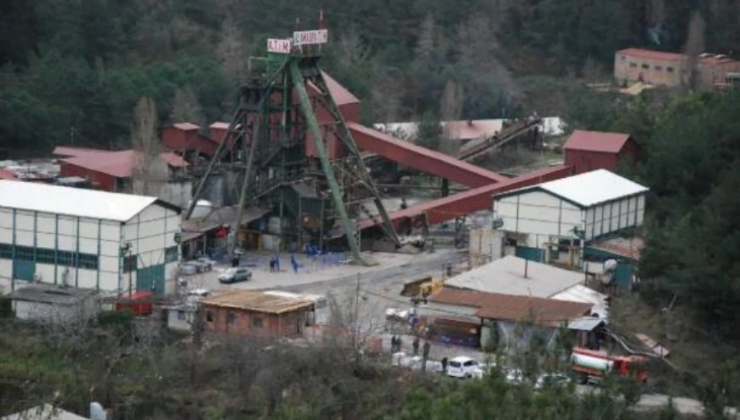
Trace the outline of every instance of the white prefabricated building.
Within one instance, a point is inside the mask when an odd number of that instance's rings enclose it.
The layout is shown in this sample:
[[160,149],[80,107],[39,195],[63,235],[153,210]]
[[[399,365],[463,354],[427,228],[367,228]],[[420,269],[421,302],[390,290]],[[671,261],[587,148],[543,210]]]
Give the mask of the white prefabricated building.
[[632,227],[640,226],[643,222],[645,209],[645,198],[648,188],[606,170],[601,169],[500,194],[494,196],[493,216],[505,233],[507,248],[514,248],[517,256],[538,261],[550,261],[558,258],[557,253],[568,254],[575,244],[579,249],[586,242]]
[[0,184],[0,278],[14,282],[37,282],[118,293],[130,290],[147,290],[160,294],[173,292],[175,273],[179,259],[180,219],[178,207],[152,197],[115,193],[29,182],[2,180]]

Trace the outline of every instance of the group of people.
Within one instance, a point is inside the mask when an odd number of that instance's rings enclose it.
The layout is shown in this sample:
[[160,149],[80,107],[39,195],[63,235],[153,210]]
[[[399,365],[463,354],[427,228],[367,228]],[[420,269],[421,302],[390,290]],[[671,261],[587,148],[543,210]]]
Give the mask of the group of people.
[[[280,272],[280,259],[278,255],[273,256],[269,261],[270,272]],[[301,265],[293,253],[290,258],[290,262],[292,269],[296,274]]]
[[[391,353],[397,353],[402,351],[402,340],[400,336],[393,335],[391,338]],[[423,367],[422,369],[425,370],[426,362],[429,358],[431,348],[431,344],[429,341],[425,341],[423,345],[421,345],[422,349]],[[412,342],[413,354],[414,356],[418,356],[420,344],[420,337],[416,336]],[[446,373],[448,365],[448,358],[444,356],[441,360],[442,373]]]
[[270,269],[270,272],[279,272],[280,270],[280,261],[279,256],[276,255],[270,259],[269,265]]
[[[393,335],[391,338],[391,352],[394,353],[400,352],[402,349],[402,340],[400,336]],[[431,347],[430,341],[425,341],[422,346],[422,354],[423,358],[428,359]],[[416,336],[412,343],[413,353],[414,357],[419,355],[420,337]]]

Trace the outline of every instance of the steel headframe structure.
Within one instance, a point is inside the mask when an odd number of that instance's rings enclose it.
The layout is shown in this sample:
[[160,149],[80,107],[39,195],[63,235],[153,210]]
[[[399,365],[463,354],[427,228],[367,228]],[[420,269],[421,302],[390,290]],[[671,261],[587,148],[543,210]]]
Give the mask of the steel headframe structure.
[[[295,222],[294,236],[321,244],[333,229],[342,228],[354,261],[363,264],[371,264],[360,258],[359,228],[356,222],[361,218],[381,216],[386,236],[399,247],[400,241],[373,181],[338,107],[330,93],[319,66],[320,45],[289,45],[289,54],[268,53],[268,58],[250,58],[250,77],[240,91],[238,104],[228,128],[199,183],[186,215],[189,219],[198,200],[202,197],[214,172],[233,171],[238,172],[238,201],[237,214],[232,226],[229,250],[233,251],[238,241],[238,233],[245,207],[268,206],[282,217],[289,215]],[[341,141],[343,157],[330,159],[323,132]],[[314,105],[324,107],[332,120],[327,124],[320,124],[314,112]],[[314,141],[317,157],[310,157],[306,152],[306,141]],[[377,208],[377,214],[372,215],[365,205],[372,200]],[[309,96],[307,85],[311,85],[318,94]]]

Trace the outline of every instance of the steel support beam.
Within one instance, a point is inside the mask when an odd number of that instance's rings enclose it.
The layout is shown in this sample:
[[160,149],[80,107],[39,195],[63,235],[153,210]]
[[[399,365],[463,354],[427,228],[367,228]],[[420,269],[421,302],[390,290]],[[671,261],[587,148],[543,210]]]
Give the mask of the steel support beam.
[[225,132],[211,160],[208,165],[206,170],[198,185],[191,201],[185,213],[185,220],[189,220],[197,203],[197,202],[205,191],[205,187],[210,176],[217,163],[221,160],[226,150],[226,145],[228,137],[234,128],[237,121],[241,114],[240,110],[242,106],[242,99],[240,96],[237,107],[237,112],[235,112],[229,125],[229,129]]
[[318,122],[311,106],[310,100],[305,85],[305,81],[297,60],[291,60],[289,67],[294,87],[298,95],[303,112],[310,132],[313,138],[319,157],[320,162],[330,188],[336,210],[338,212],[341,224],[348,242],[353,259],[357,263],[365,265],[370,265],[361,259],[359,246],[354,239],[355,233],[355,227],[350,219],[346,208],[342,199],[340,188],[333,171],[321,133]]
[[383,221],[383,225],[384,229],[390,238],[396,245],[400,245],[400,241],[388,213],[383,204],[379,192],[370,177],[366,166],[358,148],[354,141],[341,112],[331,96],[331,95],[320,71],[318,76],[313,79],[314,83],[322,93],[322,98],[327,109],[335,120],[339,122],[336,128],[339,132],[339,137],[352,156],[357,158],[358,171],[366,186],[372,194],[374,202]]

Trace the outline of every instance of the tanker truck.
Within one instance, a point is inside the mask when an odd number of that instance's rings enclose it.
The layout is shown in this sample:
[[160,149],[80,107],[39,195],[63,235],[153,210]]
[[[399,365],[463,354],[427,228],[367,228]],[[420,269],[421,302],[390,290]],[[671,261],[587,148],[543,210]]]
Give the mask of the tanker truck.
[[621,377],[635,377],[642,384],[647,383],[647,373],[644,368],[645,358],[638,356],[624,356],[610,355],[604,352],[590,350],[582,348],[574,348],[571,355],[571,370],[576,374],[580,376],[583,383],[600,381],[609,374],[615,374]]

